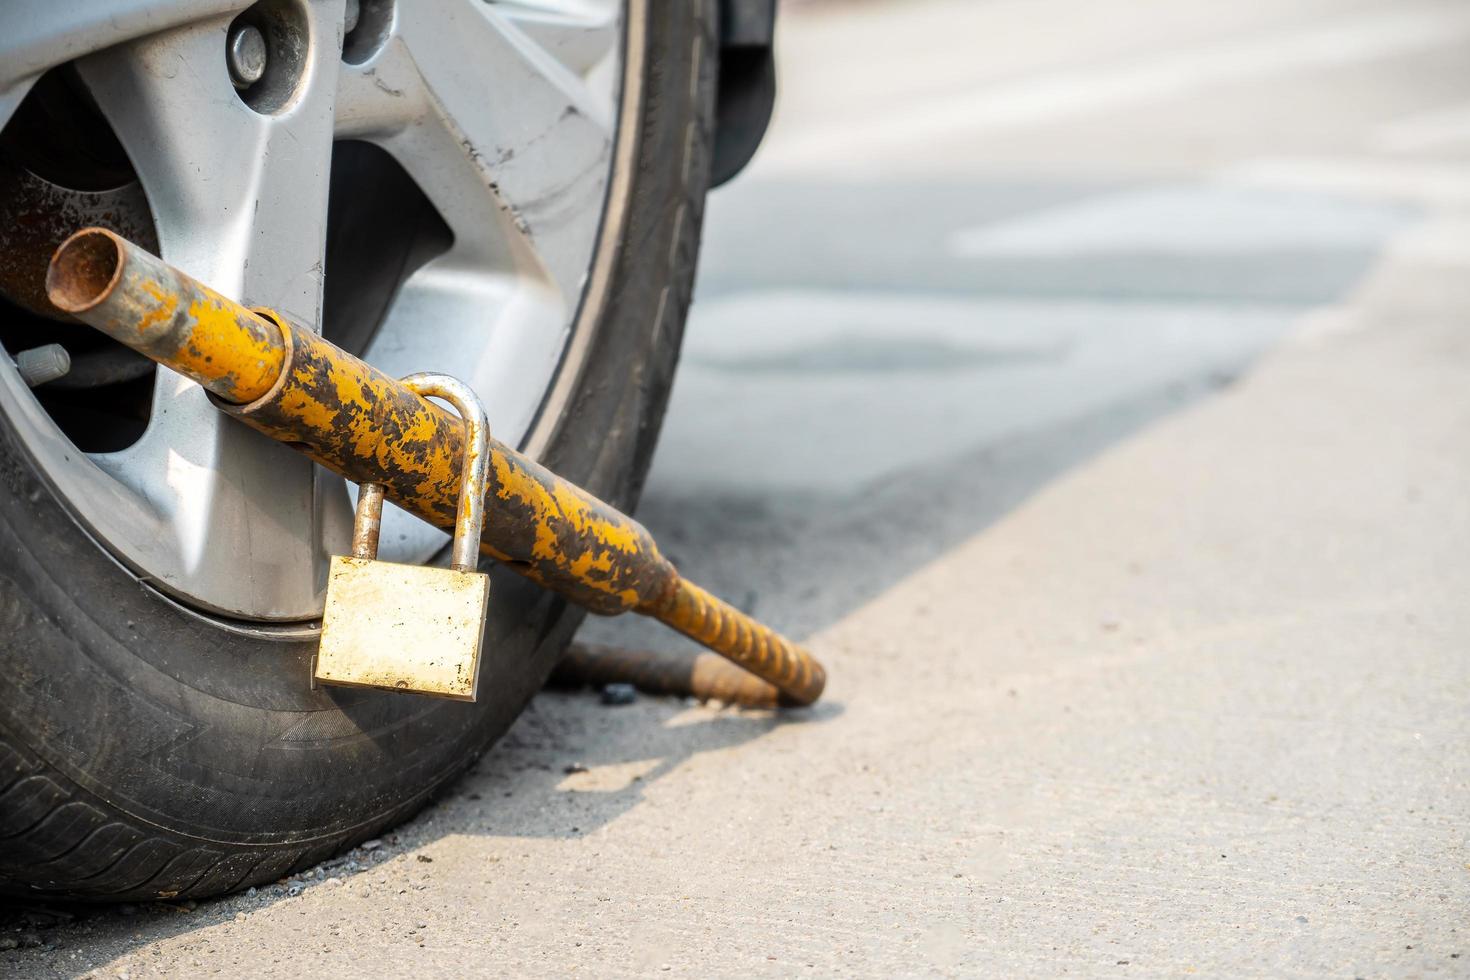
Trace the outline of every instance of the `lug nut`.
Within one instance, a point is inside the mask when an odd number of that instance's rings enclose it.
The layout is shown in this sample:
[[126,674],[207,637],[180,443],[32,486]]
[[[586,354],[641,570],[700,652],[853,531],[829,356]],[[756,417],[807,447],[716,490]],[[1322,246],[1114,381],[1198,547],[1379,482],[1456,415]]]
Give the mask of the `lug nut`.
[[245,90],[257,82],[264,76],[267,60],[267,44],[264,36],[258,28],[248,23],[232,27],[227,42],[227,62],[232,83],[236,89]]

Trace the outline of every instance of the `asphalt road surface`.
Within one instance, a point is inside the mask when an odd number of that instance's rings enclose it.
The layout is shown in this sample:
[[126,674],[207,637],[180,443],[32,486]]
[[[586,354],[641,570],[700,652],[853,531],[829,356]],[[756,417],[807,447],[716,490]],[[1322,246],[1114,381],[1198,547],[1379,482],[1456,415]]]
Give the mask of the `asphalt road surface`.
[[[610,709],[590,694],[546,693],[470,777],[397,834],[284,885],[210,903],[12,918],[3,935],[43,944],[0,954],[0,973],[24,976],[825,975],[1470,975],[1470,949],[1470,211],[1470,5],[1418,0],[872,0],[791,5],[782,24],[783,100],[776,130],[755,167],[711,202],[700,292],[669,420],[640,515],[690,575],[810,643],[833,678],[820,707],[779,717],[652,698]],[[594,640],[672,644],[649,624],[615,621],[585,631]]]

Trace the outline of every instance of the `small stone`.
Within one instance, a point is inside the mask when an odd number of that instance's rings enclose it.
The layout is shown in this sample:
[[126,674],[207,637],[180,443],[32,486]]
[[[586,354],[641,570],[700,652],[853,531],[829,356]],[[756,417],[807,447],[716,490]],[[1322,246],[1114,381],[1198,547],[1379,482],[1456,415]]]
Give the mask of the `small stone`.
[[302,893],[303,889],[301,885],[297,884],[293,884],[287,888],[287,895],[290,897],[297,897]]
[[327,877],[323,882],[323,887],[328,888],[336,888],[342,886],[342,879],[336,876]]
[[416,856],[416,860],[421,863],[432,863],[434,859],[428,855],[420,854]]
[[246,897],[254,897],[257,895],[258,891],[256,887],[252,886],[246,890]]
[[236,913],[234,917],[235,921],[239,922],[243,922],[247,920],[247,916],[245,912],[241,911]]
[[0,951],[7,951],[17,949],[20,945],[18,940],[14,937],[8,936],[0,937]]
[[633,685],[624,683],[611,683],[604,686],[601,693],[601,701],[604,705],[617,706],[629,705],[635,703],[637,699],[637,691]]
[[371,839],[359,845],[361,850],[370,852],[378,849],[383,846],[383,842],[379,839]]

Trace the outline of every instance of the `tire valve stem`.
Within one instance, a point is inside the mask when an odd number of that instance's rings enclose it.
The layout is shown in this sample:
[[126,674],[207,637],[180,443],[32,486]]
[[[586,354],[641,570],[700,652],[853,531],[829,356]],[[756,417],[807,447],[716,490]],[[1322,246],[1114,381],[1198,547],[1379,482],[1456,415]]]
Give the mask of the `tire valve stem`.
[[[454,527],[467,437],[459,417],[423,398],[410,387],[269,310],[251,310],[229,300],[113,232],[89,227],[68,238],[54,253],[47,273],[46,288],[53,305],[127,346],[205,386],[217,409],[300,451],[349,482],[382,484],[385,498],[439,528]],[[825,689],[826,671],[806,650],[685,579],[637,521],[491,437],[481,553],[597,614],[612,615],[633,611],[661,621],[771,685],[782,705],[808,705]],[[597,657],[618,674],[643,674],[663,685],[674,675],[646,658],[623,658],[622,664]],[[733,691],[726,678],[716,678],[708,690]]]
[[16,355],[14,362],[19,374],[28,387],[35,388],[65,376],[71,369],[71,357],[63,345],[52,343],[25,350]]

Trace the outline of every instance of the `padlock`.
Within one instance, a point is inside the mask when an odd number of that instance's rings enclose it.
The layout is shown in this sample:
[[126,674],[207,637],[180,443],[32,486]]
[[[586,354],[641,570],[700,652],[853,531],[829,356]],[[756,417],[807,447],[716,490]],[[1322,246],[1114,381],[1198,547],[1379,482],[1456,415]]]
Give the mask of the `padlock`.
[[483,407],[468,385],[445,375],[422,373],[402,378],[402,383],[421,396],[437,396],[454,405],[466,425],[463,472],[449,569],[390,563],[376,560],[384,492],[382,484],[360,483],[353,535],[353,555],[331,557],[320,643],[313,667],[313,683],[385,689],[469,701],[475,701],[480,654],[488,605],[489,576],[476,571],[482,529],[489,457],[489,426]]

